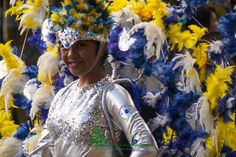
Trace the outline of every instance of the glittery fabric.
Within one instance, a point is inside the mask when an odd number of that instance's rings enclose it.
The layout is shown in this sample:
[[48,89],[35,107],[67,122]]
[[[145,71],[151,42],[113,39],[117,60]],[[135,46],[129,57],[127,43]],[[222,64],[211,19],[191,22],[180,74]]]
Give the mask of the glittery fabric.
[[[125,96],[125,90],[118,85],[113,84],[108,76],[100,81],[84,88],[79,88],[76,81],[72,83],[65,88],[59,91],[59,92],[55,97],[51,106],[46,124],[47,129],[50,135],[50,144],[43,144],[39,142],[41,146],[41,154],[38,152],[39,156],[46,156],[42,154],[42,150],[47,149],[49,145],[53,145],[53,149],[50,149],[52,156],[60,157],[64,156],[71,157],[75,156],[82,157],[90,157],[99,156],[115,157],[117,152],[115,151],[111,141],[113,141],[102,106],[102,97],[105,89],[109,89],[106,95],[107,106],[113,122],[113,130],[116,136],[116,141],[119,141],[119,136],[123,130],[133,148],[132,151],[131,156],[141,156],[145,157],[144,153],[148,156],[155,156],[156,152],[156,147],[152,136],[147,126],[138,113],[129,97]],[[143,144],[150,146],[138,147]],[[40,148],[36,151],[40,152]],[[118,107],[114,107],[115,104]],[[36,154],[34,151],[32,154]]]
[[94,40],[102,42],[106,42],[107,40],[105,36],[98,34],[96,34],[92,32],[88,32],[81,34],[78,33],[75,29],[68,27],[67,27],[63,29],[58,32],[58,36],[59,40],[62,44],[64,48],[69,48],[76,42],[80,40]]

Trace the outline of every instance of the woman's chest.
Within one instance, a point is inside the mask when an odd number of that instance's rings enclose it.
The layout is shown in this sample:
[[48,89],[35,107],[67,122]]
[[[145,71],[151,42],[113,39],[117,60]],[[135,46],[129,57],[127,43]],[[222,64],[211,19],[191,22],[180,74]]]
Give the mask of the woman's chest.
[[106,141],[110,139],[109,132],[104,114],[102,107],[102,94],[99,92],[92,92],[90,93],[74,96],[71,94],[65,99],[62,98],[60,102],[56,102],[60,104],[56,106],[54,110],[49,116],[47,121],[47,125],[50,132],[55,139],[62,138],[67,141],[76,143],[81,142],[88,144],[94,144],[94,137],[99,136],[103,136]]

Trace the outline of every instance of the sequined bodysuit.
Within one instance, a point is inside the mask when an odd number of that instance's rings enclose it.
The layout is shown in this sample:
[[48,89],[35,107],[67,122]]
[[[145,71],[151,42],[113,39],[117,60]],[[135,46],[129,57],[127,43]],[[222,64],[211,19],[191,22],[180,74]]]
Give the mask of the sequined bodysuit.
[[112,83],[111,79],[107,77],[93,84],[80,89],[77,85],[77,81],[72,82],[72,83],[58,92],[54,99],[50,108],[44,131],[43,131],[41,140],[39,142],[39,146],[36,150],[32,152],[30,156],[52,156],[61,157],[65,156],[70,157],[78,156],[80,157],[104,156],[111,157],[121,155],[114,150],[114,139],[112,139],[111,133],[102,106],[102,97],[105,90],[106,92],[106,103],[109,114],[113,124],[112,130],[115,134],[116,141],[119,141],[119,137],[123,131],[132,147],[131,156],[155,156],[157,147],[154,140],[148,128],[143,120],[138,113],[128,93],[124,88],[117,84]]

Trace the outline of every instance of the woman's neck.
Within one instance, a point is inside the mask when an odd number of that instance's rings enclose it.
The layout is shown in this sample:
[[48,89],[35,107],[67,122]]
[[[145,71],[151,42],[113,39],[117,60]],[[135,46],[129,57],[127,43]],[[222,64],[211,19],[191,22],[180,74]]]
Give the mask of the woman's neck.
[[97,82],[106,76],[105,70],[102,68],[98,68],[100,69],[95,69],[90,72],[83,75],[80,75],[79,78],[79,87],[83,87],[93,83],[96,83]]

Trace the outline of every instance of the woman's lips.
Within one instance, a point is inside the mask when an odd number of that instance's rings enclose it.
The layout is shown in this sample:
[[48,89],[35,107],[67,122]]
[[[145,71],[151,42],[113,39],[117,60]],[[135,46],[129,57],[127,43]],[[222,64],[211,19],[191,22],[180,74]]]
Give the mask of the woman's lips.
[[68,62],[69,67],[72,68],[77,68],[82,64],[80,63],[84,63],[82,61],[78,62],[73,62],[75,61],[71,62]]

